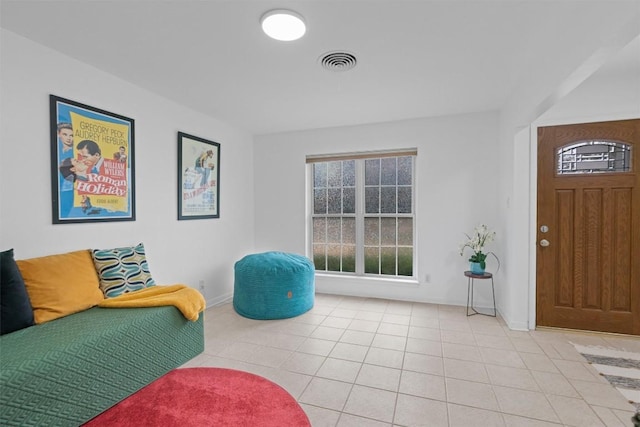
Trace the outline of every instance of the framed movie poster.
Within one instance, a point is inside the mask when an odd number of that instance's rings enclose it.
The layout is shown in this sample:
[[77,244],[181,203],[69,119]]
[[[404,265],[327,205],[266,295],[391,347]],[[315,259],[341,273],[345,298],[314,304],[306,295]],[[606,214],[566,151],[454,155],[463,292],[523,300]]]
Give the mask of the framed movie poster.
[[220,188],[219,184],[220,174],[220,144],[187,134],[182,132],[178,132],[178,220],[213,218],[220,218],[219,203]]
[[50,94],[52,204],[53,224],[111,221],[135,221],[134,144],[134,120],[123,116],[55,96]]

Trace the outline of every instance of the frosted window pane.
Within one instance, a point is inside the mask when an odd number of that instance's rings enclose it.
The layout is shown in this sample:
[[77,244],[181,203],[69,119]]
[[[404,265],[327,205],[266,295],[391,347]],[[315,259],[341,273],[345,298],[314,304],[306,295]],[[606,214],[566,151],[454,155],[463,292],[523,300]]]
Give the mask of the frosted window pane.
[[327,211],[327,189],[320,189],[318,190],[314,190],[314,214],[325,214]]
[[365,245],[369,245],[376,246],[380,244],[379,221],[381,220],[377,217],[373,218],[364,218],[364,223],[365,231],[364,229],[365,239]]
[[398,218],[398,245],[413,246],[413,218]]
[[[392,276],[413,277],[415,219],[413,215],[413,156],[371,159],[332,161],[312,164],[313,184],[312,247],[313,259],[317,269],[323,271]],[[620,154],[612,153],[610,158],[617,160]],[[356,253],[363,258],[356,258]],[[359,264],[364,260],[364,265]]]
[[370,160],[365,160],[365,185],[380,185],[380,159],[372,159]]
[[379,274],[379,247],[365,247],[365,273],[372,274]]
[[413,276],[413,248],[398,247],[398,275],[403,276]]
[[314,187],[326,187],[327,181],[327,163],[316,163],[313,165],[314,175]]
[[396,218],[381,218],[381,245],[396,245]]
[[349,161],[343,161],[343,186],[355,186],[355,160]]
[[380,262],[381,274],[392,275],[396,275],[396,247],[390,248],[383,247],[381,250],[381,258]]
[[408,156],[406,157],[402,157],[398,158],[398,185],[412,185],[412,158]]
[[601,161],[591,161],[587,163],[586,162],[580,163],[576,163],[575,168],[575,172],[582,171],[588,172],[593,171],[600,171],[607,170],[608,172],[608,167],[609,163],[606,159]]
[[327,271],[341,271],[340,265],[341,257],[341,245],[327,245]]
[[412,213],[412,191],[411,187],[398,187],[398,213]]
[[342,223],[342,240],[343,244],[355,244],[356,240],[356,223],[355,218],[343,218]]
[[341,218],[327,218],[327,241],[330,243],[340,243],[341,239]]
[[396,185],[396,158],[382,158],[381,161],[381,185]]
[[342,266],[342,271],[347,272],[355,272],[356,259],[355,256],[355,246],[349,245],[343,245]]
[[336,161],[334,162],[328,162],[328,187],[340,187],[342,184],[341,161]]
[[365,213],[380,213],[380,202],[379,187],[366,187],[365,190]]
[[623,150],[621,150],[619,151],[610,153],[609,156],[611,158],[615,160],[624,160],[625,158],[627,153]]
[[381,187],[380,206],[381,204],[380,211],[382,213],[396,213],[396,187]]
[[313,243],[326,243],[326,218],[313,218]]
[[325,245],[319,245],[313,244],[313,259],[316,270],[326,270],[325,247]]
[[343,193],[343,213],[355,213],[355,188],[344,188]]
[[341,188],[328,188],[328,214],[338,214],[342,213],[341,198]]

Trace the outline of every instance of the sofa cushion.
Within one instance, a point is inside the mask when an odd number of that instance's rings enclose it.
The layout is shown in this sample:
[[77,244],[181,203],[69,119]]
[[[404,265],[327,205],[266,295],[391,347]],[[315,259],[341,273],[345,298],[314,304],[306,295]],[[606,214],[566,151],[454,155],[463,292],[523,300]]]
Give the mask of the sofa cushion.
[[98,304],[104,297],[99,287],[98,276],[92,259],[90,250],[80,250],[67,253],[16,261],[24,280],[34,313],[35,323],[39,324],[90,308]]
[[118,309],[95,307],[63,318],[0,336],[0,426],[79,426],[171,370],[180,366],[204,350],[204,315],[195,322],[188,321],[174,306]]
[[125,247],[101,250],[94,249],[92,252],[96,270],[98,271],[100,284],[100,288],[106,298],[116,297],[125,293],[146,288],[156,285],[150,273],[145,252],[144,245],[141,243],[133,247]]
[[30,326],[34,325],[34,315],[22,276],[15,261],[13,249],[0,252],[0,335],[12,332]]

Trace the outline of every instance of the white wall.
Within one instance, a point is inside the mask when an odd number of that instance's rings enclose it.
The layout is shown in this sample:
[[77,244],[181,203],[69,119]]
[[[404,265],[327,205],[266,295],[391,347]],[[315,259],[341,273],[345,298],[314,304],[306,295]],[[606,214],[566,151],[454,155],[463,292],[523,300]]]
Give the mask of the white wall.
[[[16,257],[21,259],[87,248],[106,248],[144,243],[152,275],[159,284],[184,283],[197,288],[199,280],[205,280],[205,296],[210,304],[229,298],[233,289],[233,265],[236,260],[253,250],[253,202],[252,137],[246,132],[181,106],[3,29],[1,34],[0,201],[0,250],[14,248]],[[49,93],[135,119],[136,222],[52,225],[51,212],[49,116]],[[220,219],[177,221],[177,131],[182,131],[221,143]]]
[[616,120],[640,117],[640,74],[621,67],[610,73],[606,62],[617,60],[616,55],[629,48],[638,53],[638,33],[640,14],[637,9],[630,19],[631,25],[624,26],[619,34],[604,32],[599,40],[584,40],[585,50],[588,44],[593,52],[591,56],[573,58],[575,72],[564,75],[556,73],[555,79],[549,79],[545,82],[532,80],[532,85],[522,84],[512,97],[500,114],[500,205],[501,223],[507,236],[504,279],[509,284],[509,288],[501,288],[499,300],[504,302],[503,316],[512,329],[535,329],[536,243],[537,126],[594,121]]
[[[468,269],[468,252],[462,258],[458,253],[459,245],[478,223],[483,222],[496,228],[498,219],[497,195],[498,183],[498,160],[496,154],[498,146],[497,112],[489,112],[465,115],[452,116],[257,136],[255,140],[254,153],[256,208],[255,224],[256,250],[281,250],[306,254],[305,179],[305,159],[306,155],[394,149],[417,147],[416,176],[418,283],[389,284],[378,281],[329,279],[321,276],[316,279],[317,289],[321,292],[391,298],[397,299],[466,305],[467,283],[461,272]],[[486,305],[488,293],[479,290],[479,305]],[[491,248],[501,254],[500,235],[496,242]],[[427,273],[430,277],[430,284],[425,281]]]
[[[599,81],[594,76],[591,89],[580,86],[590,95],[580,95],[580,90],[569,93],[636,36],[640,14],[631,3],[611,11],[602,4],[590,12],[610,19],[624,17],[615,32],[608,26],[574,33],[576,49],[570,49],[557,58],[536,58],[528,75],[521,77],[498,117],[498,123],[489,138],[465,122],[475,115],[429,119],[256,137],[256,246],[261,249],[279,249],[305,252],[303,232],[305,225],[302,197],[304,193],[304,156],[310,154],[417,146],[422,148],[445,140],[443,155],[430,158],[456,157],[466,149],[473,157],[480,150],[484,154],[477,163],[466,157],[460,167],[460,175],[446,175],[447,163],[418,155],[418,207],[419,285],[390,287],[373,283],[344,283],[319,278],[318,287],[332,292],[459,304],[464,303],[465,294],[456,273],[464,266],[451,249],[461,240],[454,234],[470,227],[479,219],[495,226],[498,233],[497,249],[503,265],[496,278],[498,307],[509,326],[515,329],[526,329],[535,327],[531,314],[535,315],[535,146],[530,139],[531,124],[543,113],[556,106],[555,120],[579,117],[604,120],[631,117],[639,109],[637,84],[621,83],[614,77]],[[475,178],[467,171],[476,171],[492,190],[485,193],[486,199],[467,193]],[[447,208],[434,210],[429,204],[433,197]],[[490,170],[488,179],[486,170],[480,172],[479,163]],[[470,144],[477,140],[478,146],[465,145],[458,137]],[[424,283],[426,273],[431,275],[431,283]],[[449,135],[447,124],[457,131]],[[475,133],[484,135],[474,140]],[[286,165],[279,168],[273,164]]]
[[[305,253],[305,155],[312,154],[413,147],[419,147],[417,168],[418,238],[418,284],[390,286],[377,283],[318,281],[320,290],[412,300],[465,304],[466,283],[460,273],[467,264],[456,252],[463,233],[482,220],[498,230],[498,240],[493,248],[501,256],[502,268],[496,282],[499,309],[511,327],[529,328],[528,315],[535,259],[531,259],[531,233],[535,228],[535,200],[523,196],[535,193],[535,148],[526,139],[526,128],[553,104],[557,109],[533,125],[563,122],[623,119],[640,115],[639,86],[615,79],[594,80],[591,89],[585,84],[568,96],[562,90],[574,76],[571,71],[599,55],[600,51],[622,46],[620,39],[604,40],[611,32],[610,25],[580,33],[580,48],[545,64],[564,61],[561,68],[547,66],[524,77],[501,113],[483,113],[263,136],[257,137],[255,144],[247,133],[170,101],[2,29],[0,43],[0,251],[13,246],[19,259],[84,248],[109,247],[145,242],[153,275],[161,283],[183,282],[194,286],[204,278],[208,301],[219,301],[231,295],[234,262],[248,252],[276,249]],[[48,94],[54,94],[129,117],[136,120],[136,164],[137,222],[51,225]],[[178,130],[221,142],[221,218],[216,220],[176,221],[176,134]],[[478,183],[483,183],[484,192],[477,192]],[[561,92],[564,103],[553,97]]]
[[[609,120],[616,120],[640,117],[640,74],[635,69],[633,73],[628,73],[623,70],[614,70],[610,72],[602,73],[597,72],[586,81],[548,110],[535,121],[535,125],[542,126],[569,123]],[[640,58],[640,37],[630,47],[634,49],[635,54]]]

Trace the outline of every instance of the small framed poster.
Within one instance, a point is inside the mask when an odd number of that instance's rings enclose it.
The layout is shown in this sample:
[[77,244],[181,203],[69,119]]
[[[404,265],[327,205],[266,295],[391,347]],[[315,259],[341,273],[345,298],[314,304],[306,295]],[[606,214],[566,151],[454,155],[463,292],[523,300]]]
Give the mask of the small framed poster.
[[52,188],[52,219],[54,224],[113,221],[135,221],[134,140],[134,120],[126,117],[56,96],[50,95],[51,184]]
[[212,141],[186,134],[178,131],[178,220],[213,218],[220,218],[219,202],[220,188],[220,144]]

